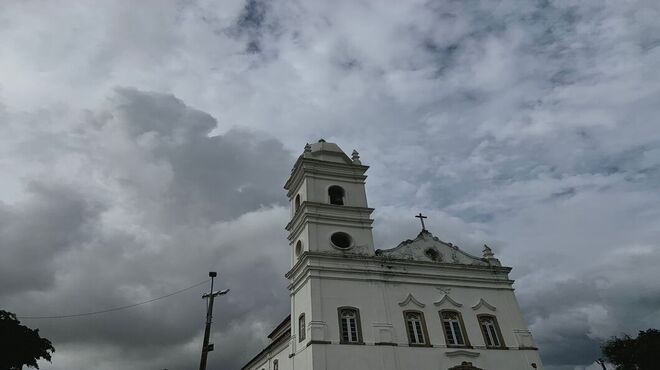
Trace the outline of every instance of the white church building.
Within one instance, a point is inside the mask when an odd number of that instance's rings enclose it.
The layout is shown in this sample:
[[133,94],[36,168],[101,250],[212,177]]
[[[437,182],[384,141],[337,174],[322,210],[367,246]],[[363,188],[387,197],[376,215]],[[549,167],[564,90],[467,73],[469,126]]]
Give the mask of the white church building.
[[438,238],[425,229],[421,213],[422,231],[413,239],[404,241],[390,249],[376,249],[372,234],[372,209],[368,206],[365,188],[367,166],[362,165],[356,151],[349,157],[335,144],[322,141],[305,146],[304,152],[297,160],[285,185],[291,206],[290,220],[286,227],[291,248],[291,268],[286,274],[291,302],[290,315],[269,334],[270,344],[244,366],[244,370],[507,370],[542,369],[539,353],[523,318],[508,275],[512,268],[503,266],[486,245],[482,257],[473,256]]

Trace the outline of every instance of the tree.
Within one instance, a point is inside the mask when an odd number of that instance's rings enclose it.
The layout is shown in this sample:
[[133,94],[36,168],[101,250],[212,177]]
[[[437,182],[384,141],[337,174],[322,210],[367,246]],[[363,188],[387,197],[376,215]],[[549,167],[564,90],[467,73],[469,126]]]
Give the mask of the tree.
[[617,370],[651,370],[658,369],[660,361],[660,330],[654,329],[649,329],[645,331],[640,331],[636,339],[626,335],[622,338],[613,337],[602,346],[602,351],[604,356],[607,361],[615,365]]
[[14,313],[0,310],[0,369],[15,370],[21,370],[24,366],[38,368],[37,360],[44,359],[51,362],[51,354],[55,350],[51,342],[47,339],[40,337],[38,329],[31,329],[21,324]]

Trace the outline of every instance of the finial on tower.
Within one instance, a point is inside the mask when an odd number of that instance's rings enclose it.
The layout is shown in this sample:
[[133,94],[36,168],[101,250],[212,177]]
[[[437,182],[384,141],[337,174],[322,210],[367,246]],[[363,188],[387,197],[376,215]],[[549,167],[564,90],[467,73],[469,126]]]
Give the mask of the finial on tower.
[[486,258],[494,258],[494,254],[491,248],[484,244],[483,253],[483,257]]
[[326,141],[322,138],[319,140],[317,141],[320,143],[325,143]]
[[354,149],[352,153],[352,157],[351,158],[353,163],[357,164],[361,164],[359,153]]

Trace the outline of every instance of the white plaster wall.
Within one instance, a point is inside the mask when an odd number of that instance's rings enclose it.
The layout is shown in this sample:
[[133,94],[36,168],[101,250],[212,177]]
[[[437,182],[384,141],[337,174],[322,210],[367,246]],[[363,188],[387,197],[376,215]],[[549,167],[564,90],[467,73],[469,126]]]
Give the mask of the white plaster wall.
[[[313,320],[312,309],[312,305],[311,284],[303,284],[291,297],[292,308],[291,315],[291,330],[292,328],[291,336],[295,341],[293,348],[296,352],[299,350],[304,349],[310,339],[309,326],[309,322]],[[299,327],[299,316],[304,313],[305,314],[306,330],[306,337],[304,341],[300,342],[298,337]]]
[[373,238],[371,228],[364,227],[359,225],[353,225],[313,224],[309,223],[307,227],[310,249],[313,251],[324,251],[329,252],[342,253],[342,251],[332,246],[330,239],[331,235],[336,232],[344,232],[350,235],[353,240],[353,246],[349,251],[352,253],[357,253],[369,255],[373,255]]
[[278,370],[289,370],[293,368],[292,360],[289,356],[288,345],[284,344],[275,348],[265,356],[260,360],[262,361],[255,362],[252,366],[247,369],[252,370],[274,370],[274,361],[277,360],[278,362]]
[[307,200],[322,203],[329,203],[328,188],[333,185],[341,186],[345,191],[344,205],[358,207],[368,207],[365,189],[365,185],[361,182],[349,181],[345,179],[328,179],[312,177],[307,177],[304,181],[308,196]]
[[408,370],[412,369],[429,370],[445,370],[457,365],[464,361],[472,362],[476,366],[484,370],[521,370],[532,369],[531,363],[537,363],[539,369],[542,368],[535,350],[470,350],[479,353],[479,357],[467,357],[463,356],[451,357],[445,355],[446,350],[434,347],[430,348],[390,346],[326,344],[313,345],[306,350],[298,352],[293,358],[288,355],[288,346],[283,346],[249,368],[251,370],[273,370],[273,363],[276,358],[279,362],[279,370],[328,370],[332,369],[351,370]]
[[314,346],[314,369],[371,370],[408,370],[412,369],[429,370],[445,370],[467,361],[484,370],[532,370],[531,362],[539,364],[538,360],[534,361],[533,351],[503,350],[483,350],[473,351],[480,353],[478,357],[447,357],[442,349],[436,348],[408,347],[376,346],[364,345],[366,346],[330,344]]
[[[511,289],[482,288],[458,286],[454,283],[435,281],[425,284],[390,282],[346,280],[325,277],[312,279],[311,297],[313,308],[313,320],[324,322],[327,328],[325,337],[315,339],[329,341],[333,344],[312,344],[315,369],[317,361],[328,363],[319,369],[386,369],[381,360],[385,355],[396,359],[394,369],[444,369],[437,364],[447,364],[447,368],[468,360],[485,370],[531,369],[531,362],[542,368],[536,350],[520,350],[514,331],[527,329]],[[446,356],[445,352],[454,352],[457,348],[447,348],[438,311],[443,309],[451,309],[461,312],[469,341],[474,348],[465,348],[470,352],[479,354],[476,358],[462,356],[451,358]],[[362,333],[365,345],[339,345],[339,326],[336,309],[342,306],[353,306],[360,310]],[[408,340],[402,311],[409,309],[417,310],[424,313],[432,348],[408,347]],[[496,316],[506,345],[509,349],[486,349],[476,314],[487,313]],[[436,287],[450,288],[449,296],[463,306],[457,307],[446,300],[439,306],[435,305],[445,294]],[[404,308],[398,304],[404,301],[410,294],[425,307],[420,307],[411,301]],[[495,312],[483,305],[476,310],[471,308],[479,303],[481,298],[495,307]],[[395,342],[397,347],[373,345],[375,342]]]

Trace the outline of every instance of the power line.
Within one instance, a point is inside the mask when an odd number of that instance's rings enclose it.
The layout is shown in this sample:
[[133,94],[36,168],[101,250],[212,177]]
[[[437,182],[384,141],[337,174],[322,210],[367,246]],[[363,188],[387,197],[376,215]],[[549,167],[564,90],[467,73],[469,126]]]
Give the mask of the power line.
[[79,317],[89,316],[122,310],[142,305],[173,296],[201,285],[207,283],[208,279],[193,285],[177,291],[159,297],[136,303],[128,305],[111,308],[98,311],[83,313],[65,315],[45,316],[20,316],[16,318],[20,319],[57,319]]

